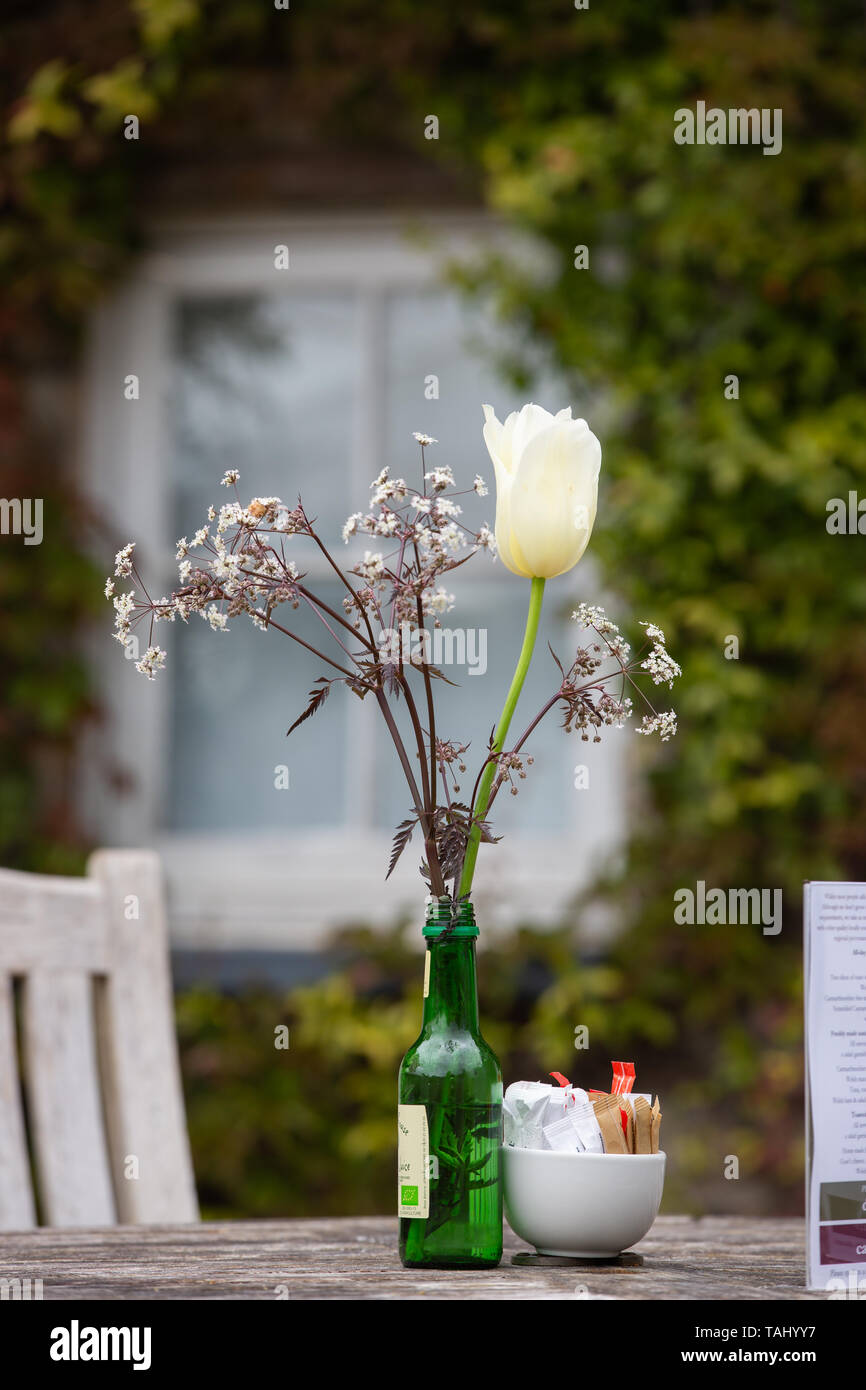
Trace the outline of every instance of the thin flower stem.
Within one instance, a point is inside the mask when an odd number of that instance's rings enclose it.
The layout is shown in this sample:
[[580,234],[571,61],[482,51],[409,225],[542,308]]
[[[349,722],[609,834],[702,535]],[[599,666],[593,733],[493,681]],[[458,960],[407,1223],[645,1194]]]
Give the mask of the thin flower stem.
[[439,765],[439,770],[441,774],[445,798],[449,812],[453,809],[447,779],[446,766],[443,760]]
[[644,691],[637,683],[628,670],[625,673],[629,682],[641,696],[652,712],[654,716],[658,717],[656,710]]
[[445,887],[435,849],[430,836],[427,831],[424,804],[402,739],[383,690],[377,689],[376,698],[390,733],[409,786],[415,807],[425,838],[430,874],[431,891],[438,897],[444,896]]
[[[398,588],[398,581],[399,577],[402,572],[404,552],[407,538],[404,536],[401,541],[394,586],[394,592],[391,605],[390,620],[389,626],[393,631],[396,611]],[[399,661],[402,667],[402,655]],[[416,548],[416,557],[417,555],[417,546]]]
[[431,887],[433,886],[434,864],[437,882],[440,886],[437,896],[444,894],[445,888],[441,873],[435,841],[434,828],[435,790],[431,789],[427,765],[427,758],[423,732],[412,692],[406,677],[402,675],[399,679],[403,691],[415,735],[421,770],[424,811],[422,826],[431,874]]
[[326,617],[320,611],[316,600],[306,592],[299,588],[299,592],[306,603],[320,620],[332,637],[349,658],[361,669],[361,666],[357,659],[349,650],[338,635],[331,626]]
[[294,581],[299,592],[314,603],[317,607],[328,613],[331,618],[343,627],[372,651],[376,651],[375,647],[370,645],[369,640],[341,615],[322,600],[313,594],[302,584]]
[[[432,688],[432,682],[426,660],[423,664],[423,670],[428,714],[430,759],[431,811],[435,812],[436,806],[436,735],[434,702]],[[417,613],[419,628],[426,632],[421,596],[417,593],[416,598]],[[420,571],[420,561],[416,544],[414,547],[416,563]]]
[[[517,665],[499,722],[495,731],[491,753],[492,757],[502,751],[512,717],[522,689],[531,660],[539,624],[546,580],[534,577],[531,582],[530,600],[522,648]],[[481,778],[474,818],[475,822],[469,836],[459,888],[459,898],[468,895],[471,889],[480,840],[480,824],[486,816],[492,784],[496,766],[495,761],[489,760]]]
[[[562,697],[561,688],[548,700],[515,743],[510,751],[515,754],[519,752],[540,722],[558,702]],[[615,678],[617,672],[611,672],[608,676],[598,677],[577,688],[576,693],[581,693],[596,688],[602,689],[608,680]],[[621,665],[621,673],[623,677],[623,688],[627,679],[645,700],[655,715],[655,710],[643,691],[631,677],[630,668]],[[493,790],[487,805],[488,814],[501,787],[501,782]]]
[[[341,615],[322,600],[313,595],[303,584],[289,576],[288,580],[315,610],[317,615],[325,624],[331,634],[350,658],[355,662],[356,659],[337,635],[331,629],[318,610],[322,610],[343,627],[357,640],[361,641],[370,651],[374,650],[366,638]],[[262,582],[263,577],[251,570],[241,569],[239,572],[256,581]],[[276,559],[276,552],[270,547]],[[277,583],[272,587],[280,587]]]
[[[558,702],[561,697],[561,691],[557,691],[544,705],[515,744],[511,752],[517,754],[521,748],[534,730],[544,717]],[[503,782],[499,782],[493,789],[487,804],[487,813],[489,813]]]
[[350,678],[353,684],[365,685],[369,690],[375,688],[369,683],[359,678],[357,674],[352,672],[321,652],[296,634],[281,625],[268,615],[257,611],[256,614],[267,626],[272,627],[286,635],[296,642],[304,647],[320,659]]
[[338,577],[355,600],[365,623],[371,647],[375,649],[375,641],[365,606],[357,603],[357,595],[354,589],[323,543],[307,521],[308,533],[313,539]]

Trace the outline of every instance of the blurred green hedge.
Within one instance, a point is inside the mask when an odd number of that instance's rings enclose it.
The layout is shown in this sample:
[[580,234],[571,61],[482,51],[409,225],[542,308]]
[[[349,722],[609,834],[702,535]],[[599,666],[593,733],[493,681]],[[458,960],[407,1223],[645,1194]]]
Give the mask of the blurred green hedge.
[[[798,1105],[802,1083],[798,983],[794,972],[780,980],[771,1005],[758,992],[745,1001],[742,986],[749,959],[730,965],[723,950],[715,982],[717,1018],[706,1014],[702,995],[682,1000],[680,976],[661,965],[655,973],[626,937],[603,962],[579,961],[573,925],[550,931],[522,929],[478,955],[483,1032],[500,1056],[505,1082],[561,1071],[578,1084],[608,1088],[612,1057],[636,1060],[638,1087],[661,1094],[664,1143],[670,1155],[664,1203],[669,1211],[793,1213],[802,1208],[802,1128]],[[203,987],[185,989],[177,998],[177,1016],[188,1119],[200,1200],[207,1217],[391,1214],[395,1208],[396,1080],[400,1059],[420,1028],[423,949],[418,929],[398,927],[385,934],[360,928],[340,934],[334,945],[347,964],[322,982],[283,993],[254,988],[234,994]],[[589,1049],[575,1051],[575,1027],[587,1026]],[[739,1160],[739,1180],[725,1179],[726,1161],[733,1153]],[[276,1029],[289,1027],[289,1049],[275,1047]]]
[[[527,362],[549,356],[605,443],[603,489],[592,547],[612,593],[631,616],[660,622],[685,673],[674,699],[682,732],[666,752],[649,748],[622,875],[602,887],[624,931],[605,966],[575,969],[572,932],[529,936],[483,963],[487,1015],[510,1074],[566,1068],[570,1028],[594,1008],[593,1056],[633,1051],[662,1093],[676,1147],[668,1200],[769,1209],[796,1204],[800,1147],[799,888],[804,877],[866,878],[866,587],[861,536],[827,534],[827,501],[866,493],[864,274],[866,243],[866,30],[855,0],[696,4],[688,0],[627,0],[576,11],[564,0],[444,0],[434,7],[343,0],[282,14],[252,0],[141,0],[125,9],[97,0],[70,26],[21,9],[6,33],[9,53],[27,53],[29,70],[3,67],[3,107],[13,116],[0,155],[6,214],[0,248],[4,293],[0,399],[20,398],[32,367],[69,359],[61,347],[139,239],[145,179],[178,152],[205,165],[225,143],[242,154],[299,123],[327,148],[414,149],[463,176],[512,225],[541,239],[550,254],[546,279],[503,257],[460,281],[468,292],[490,293],[527,344],[505,367],[530,390]],[[180,1002],[190,1114],[204,1201],[216,1210],[308,1209],[313,1191],[342,1210],[391,1209],[388,1147],[397,1054],[411,1033],[417,958],[357,936],[369,958],[335,981],[284,999],[186,994]],[[22,574],[6,551],[0,653],[9,685],[0,730],[0,841],[4,861],[56,870],[77,850],[67,766],[90,701],[72,648],[87,605],[72,531]],[[779,938],[748,927],[677,927],[672,894],[701,878],[711,887],[782,887],[786,918]],[[673,112],[702,100],[709,106],[782,109],[785,141],[777,157],[749,148],[674,145]],[[284,1010],[296,1033],[291,1053],[271,1055],[261,1036]],[[124,111],[146,112],[147,137],[131,147],[118,133]],[[14,422],[27,412],[4,409],[4,446],[27,467]],[[525,983],[536,959],[560,972],[536,997]],[[727,1153],[742,1158],[739,1182],[718,1179]],[[318,1010],[332,1019],[328,1047],[316,1046]],[[424,140],[424,115],[438,115],[440,139]],[[589,270],[574,269],[574,246],[589,247]],[[736,400],[723,391],[731,373],[740,379]]]

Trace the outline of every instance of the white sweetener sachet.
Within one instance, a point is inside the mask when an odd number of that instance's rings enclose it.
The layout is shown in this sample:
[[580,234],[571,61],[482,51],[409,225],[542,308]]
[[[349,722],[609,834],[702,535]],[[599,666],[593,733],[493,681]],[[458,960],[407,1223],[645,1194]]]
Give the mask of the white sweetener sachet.
[[514,1147],[543,1147],[540,1135],[542,1125],[564,1116],[564,1102],[558,1098],[564,1095],[563,1088],[542,1082],[517,1081],[511,1084],[505,1092],[504,1101],[510,1108],[519,1132],[514,1132]]
[[554,1150],[575,1152],[583,1148],[575,1127],[569,1118],[565,1117],[544,1126],[543,1133],[545,1147]]
[[567,1115],[568,1122],[572,1125],[580,1143],[581,1148],[588,1152],[604,1153],[604,1146],[600,1127],[591,1102],[587,1101],[580,1104],[576,1104],[568,1110]]
[[517,1118],[508,1100],[503,1098],[502,1106],[503,1128],[503,1143],[511,1147],[517,1147],[515,1140],[515,1133],[518,1123]]
[[[503,1136],[505,1145],[518,1148],[543,1148],[543,1121],[548,1102],[546,1091],[531,1098],[523,1098],[519,1092],[515,1097],[511,1094],[516,1087],[510,1086],[503,1100]],[[518,1086],[524,1083],[514,1083]]]
[[516,1101],[520,1101],[530,1103],[536,1100],[541,1096],[549,1097],[552,1092],[560,1088],[541,1082],[518,1081],[510,1084],[504,1094],[504,1098],[513,1106]]
[[580,1103],[586,1103],[588,1099],[586,1092],[580,1088],[570,1086],[564,1087],[555,1086],[551,1087],[545,1119],[545,1124],[552,1123],[565,1117],[574,1105]]

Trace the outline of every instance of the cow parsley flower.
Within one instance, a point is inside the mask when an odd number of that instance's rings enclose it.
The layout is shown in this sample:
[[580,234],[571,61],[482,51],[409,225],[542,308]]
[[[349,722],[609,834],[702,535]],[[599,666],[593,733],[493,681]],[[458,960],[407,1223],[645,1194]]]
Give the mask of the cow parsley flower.
[[140,660],[135,663],[135,669],[140,673],[146,675],[148,679],[153,680],[158,670],[164,670],[166,654],[162,648],[155,646],[150,646]]
[[202,611],[202,617],[206,619],[214,631],[227,631],[227,616],[217,605],[211,604],[208,608]]
[[449,466],[440,466],[424,474],[426,480],[432,483],[434,492],[439,492],[444,490],[449,487],[455,487],[455,481],[453,473]]
[[115,576],[120,577],[127,577],[132,573],[133,567],[133,553],[135,549],[135,542],[130,542],[120,550],[117,553],[115,557]]
[[641,662],[641,668],[647,671],[656,685],[666,684],[672,689],[674,679],[682,674],[680,666],[675,662],[661,642],[656,642],[645,660]]
[[425,590],[422,594],[422,609],[425,614],[440,614],[449,610],[454,606],[455,596],[446,592],[440,585],[436,590]]
[[643,735],[658,733],[661,741],[667,741],[677,733],[677,717],[674,711],[668,711],[650,716],[644,716],[641,727],[636,732]]

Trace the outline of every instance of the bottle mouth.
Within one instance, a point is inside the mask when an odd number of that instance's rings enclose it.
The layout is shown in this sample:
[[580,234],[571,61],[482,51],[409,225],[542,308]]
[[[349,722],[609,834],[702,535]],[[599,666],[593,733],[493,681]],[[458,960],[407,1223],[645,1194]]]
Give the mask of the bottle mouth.
[[457,938],[476,938],[479,934],[471,902],[463,902],[456,906],[448,899],[428,901],[425,924],[422,930],[422,936],[427,939],[439,938],[445,940]]

